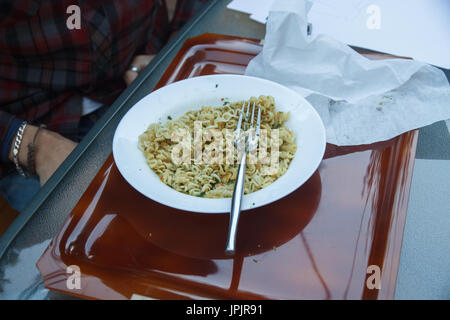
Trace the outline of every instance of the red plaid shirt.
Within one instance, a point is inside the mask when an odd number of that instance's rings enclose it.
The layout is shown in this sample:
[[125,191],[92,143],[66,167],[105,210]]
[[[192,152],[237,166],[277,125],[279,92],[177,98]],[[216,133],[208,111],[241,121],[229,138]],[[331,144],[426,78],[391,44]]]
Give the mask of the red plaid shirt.
[[[140,54],[149,54],[158,52],[166,42],[171,32],[183,25],[206,0],[178,0],[173,20],[169,24],[165,0],[0,0],[0,147],[11,146],[11,128],[24,119],[33,124],[44,123],[51,129],[71,138],[77,135],[78,123],[81,117],[83,96],[108,104],[112,103],[126,86],[122,77],[134,56]],[[69,30],[66,23],[72,12],[67,13],[67,8],[75,3],[81,10],[81,28]]]

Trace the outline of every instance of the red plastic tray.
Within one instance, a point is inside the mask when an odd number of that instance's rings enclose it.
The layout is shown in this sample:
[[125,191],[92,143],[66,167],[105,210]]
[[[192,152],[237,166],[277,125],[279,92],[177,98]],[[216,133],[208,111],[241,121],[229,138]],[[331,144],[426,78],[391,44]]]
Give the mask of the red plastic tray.
[[[134,294],[163,299],[392,299],[394,295],[418,132],[412,131],[385,142],[369,145],[342,148],[327,144],[326,156],[319,168],[307,183],[288,196],[272,204],[242,213],[237,236],[237,254],[233,259],[223,255],[228,225],[228,214],[211,215],[180,211],[157,203],[139,194],[122,177],[110,155],[37,264],[47,288],[82,297],[96,299],[130,299]],[[182,79],[206,74],[227,73],[243,74],[247,64],[261,49],[259,41],[220,35],[206,34],[187,41],[164,74],[157,87]],[[68,289],[67,280],[71,274],[65,271],[68,265],[77,265],[81,272],[81,288]],[[381,273],[381,289],[368,288],[367,282],[373,271],[368,272],[368,266],[379,266]]]

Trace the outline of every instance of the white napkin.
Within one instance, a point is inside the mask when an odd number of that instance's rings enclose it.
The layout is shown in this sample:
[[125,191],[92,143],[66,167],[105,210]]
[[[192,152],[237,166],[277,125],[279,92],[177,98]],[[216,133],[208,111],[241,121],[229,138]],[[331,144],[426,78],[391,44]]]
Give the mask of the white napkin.
[[370,60],[362,56],[346,45],[325,35],[319,35],[314,38],[307,37],[307,14],[312,4],[310,0],[279,0],[274,2],[269,14],[263,51],[251,61],[244,74],[268,79],[282,84],[298,92],[308,100],[318,111],[325,125],[327,132],[327,142],[339,145],[351,145],[368,144],[389,139],[407,131],[431,124],[437,121],[450,119],[450,87],[444,73],[440,70],[422,62],[402,59]]

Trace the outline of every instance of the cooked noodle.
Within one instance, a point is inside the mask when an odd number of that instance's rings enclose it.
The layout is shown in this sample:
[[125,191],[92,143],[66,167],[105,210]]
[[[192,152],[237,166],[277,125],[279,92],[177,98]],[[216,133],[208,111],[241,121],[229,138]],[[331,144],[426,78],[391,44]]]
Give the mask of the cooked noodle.
[[[220,107],[203,107],[199,110],[189,111],[176,120],[170,120],[163,124],[157,123],[151,124],[145,132],[139,136],[139,148],[143,153],[149,166],[159,177],[162,182],[176,190],[190,195],[211,198],[224,198],[232,196],[238,168],[238,158],[237,151],[234,152],[234,160],[232,164],[226,164],[225,148],[223,148],[223,161],[219,163],[194,163],[194,147],[191,152],[190,163],[175,164],[172,160],[172,149],[179,143],[172,140],[173,134],[176,130],[183,129],[188,130],[194,142],[194,121],[201,121],[203,129],[218,129],[223,135],[222,147],[226,144],[226,134],[235,129],[236,127],[243,101],[239,102],[231,103],[226,102]],[[295,134],[284,125],[290,114],[276,111],[274,98],[270,96],[261,96],[258,98],[252,97],[250,101],[252,105],[254,101],[261,109],[261,132],[266,129],[267,137],[267,155],[271,155],[271,137],[275,135],[273,130],[278,128],[279,149],[278,170],[268,175],[266,170],[271,166],[270,162],[257,161],[252,163],[247,159],[247,166],[245,176],[244,193],[247,194],[261,189],[271,184],[286,172],[296,152]],[[202,151],[205,152],[205,148],[210,142],[202,138]],[[260,143],[257,150],[259,155],[261,147]]]

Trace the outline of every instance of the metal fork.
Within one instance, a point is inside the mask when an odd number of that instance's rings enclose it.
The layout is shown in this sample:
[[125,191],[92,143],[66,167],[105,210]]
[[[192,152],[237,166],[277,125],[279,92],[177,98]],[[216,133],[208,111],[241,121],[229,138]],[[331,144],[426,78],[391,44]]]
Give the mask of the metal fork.
[[[253,102],[251,117],[250,121],[248,121],[250,106],[250,100],[248,103],[244,100],[235,132],[234,143],[240,157],[238,171],[233,194],[230,215],[230,220],[228,234],[228,238],[225,253],[232,256],[235,252],[235,244],[237,228],[241,207],[241,203],[243,195],[245,178],[246,162],[246,154],[255,150],[256,150],[260,132],[261,112],[259,105],[258,106],[258,111],[255,131],[253,123],[255,112],[255,102]],[[245,114],[244,131],[248,130],[246,122],[250,122],[250,131],[246,137],[241,128],[245,107],[247,107],[247,110]]]

